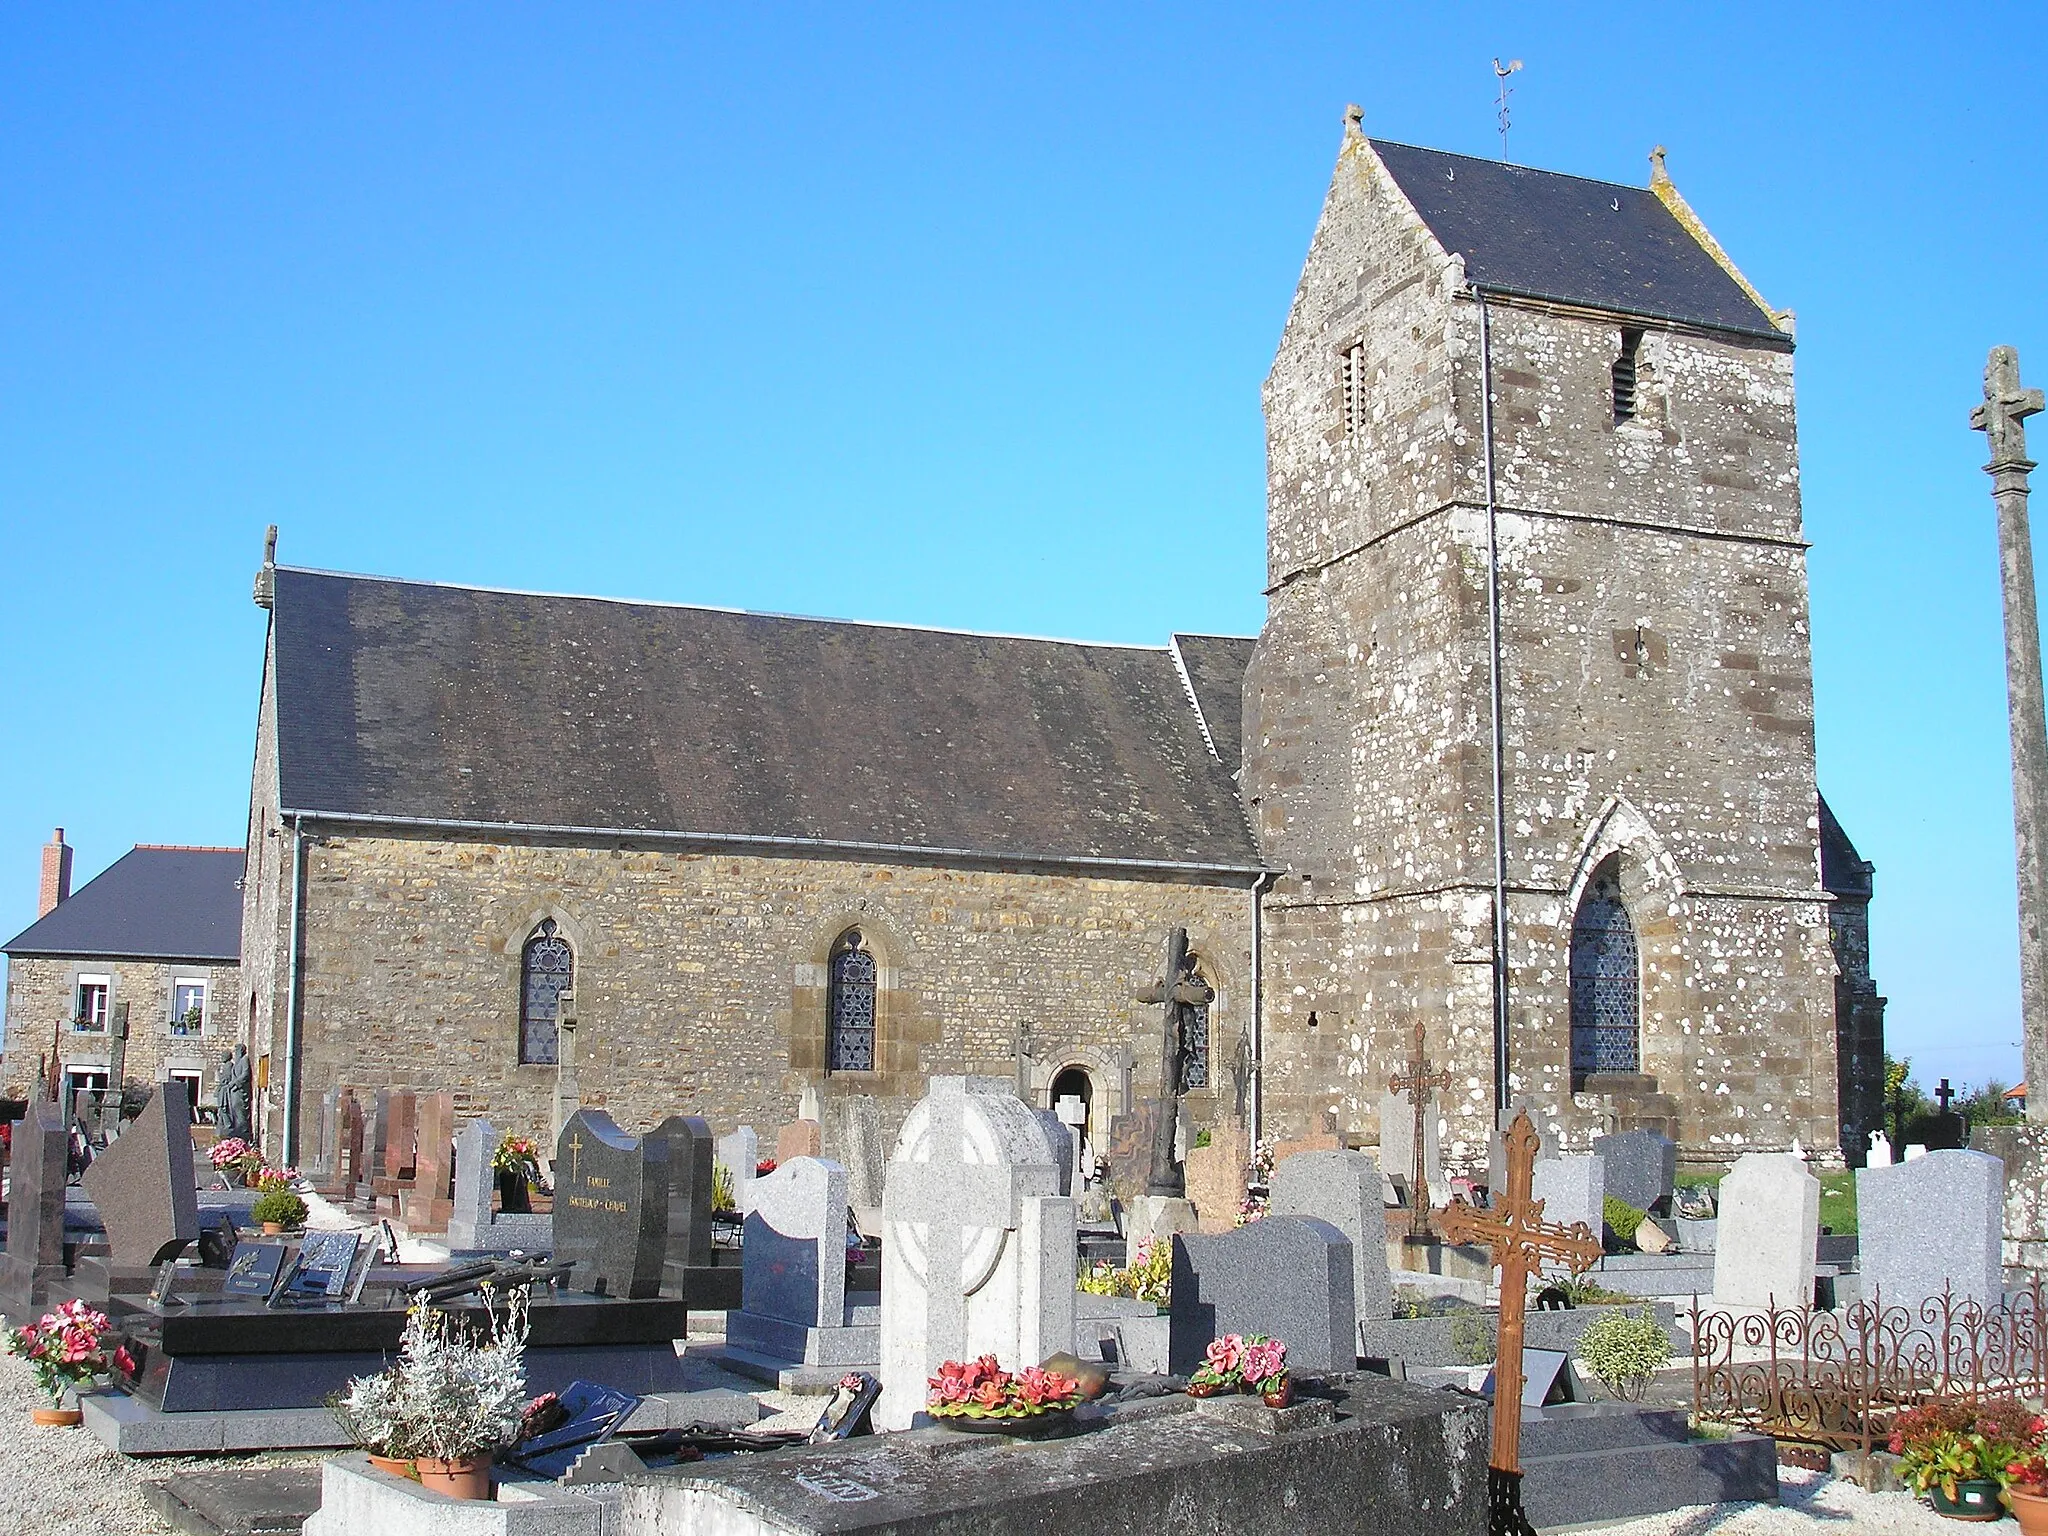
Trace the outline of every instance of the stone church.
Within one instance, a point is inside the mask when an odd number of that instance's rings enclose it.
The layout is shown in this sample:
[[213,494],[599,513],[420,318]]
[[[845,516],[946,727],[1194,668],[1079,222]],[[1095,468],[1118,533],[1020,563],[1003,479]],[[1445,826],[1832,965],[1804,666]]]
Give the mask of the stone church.
[[1268,433],[1268,617],[1257,639],[1179,634],[1158,648],[1067,642],[464,587],[263,566],[256,592],[269,617],[249,831],[241,980],[267,1140],[299,1151],[317,1098],[334,1084],[455,1089],[463,1112],[544,1130],[553,1089],[562,993],[575,999],[582,1095],[633,1125],[679,1110],[773,1127],[814,1087],[830,1129],[837,1100],[874,1096],[891,1131],[935,1072],[1011,1075],[1034,1102],[1083,1098],[1092,1145],[1159,1083],[1159,1009],[1136,999],[1160,977],[1169,930],[1182,926],[1211,989],[1189,1112],[1198,1126],[1243,1099],[1262,1136],[1335,1129],[1370,1144],[1386,1077],[1406,1060],[1417,1022],[1456,1083],[1442,1098],[1447,1160],[1482,1168],[1499,1107],[1524,1103],[1565,1147],[1620,1126],[1659,1126],[1702,1162],[1793,1143],[1830,1158],[1876,1120],[1883,1005],[1868,976],[1869,869],[1818,797],[1790,315],[1767,306],[1654,163],[1649,189],[1633,188],[1366,138],[1354,110],[1263,396]]

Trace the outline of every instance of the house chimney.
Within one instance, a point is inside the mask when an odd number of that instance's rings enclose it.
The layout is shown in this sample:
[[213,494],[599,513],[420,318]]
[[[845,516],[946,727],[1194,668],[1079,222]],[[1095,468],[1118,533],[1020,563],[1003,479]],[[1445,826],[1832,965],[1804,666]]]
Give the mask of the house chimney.
[[70,890],[73,849],[64,842],[64,829],[59,827],[54,830],[52,841],[42,849],[41,872],[38,905],[38,919],[46,915],[69,896]]

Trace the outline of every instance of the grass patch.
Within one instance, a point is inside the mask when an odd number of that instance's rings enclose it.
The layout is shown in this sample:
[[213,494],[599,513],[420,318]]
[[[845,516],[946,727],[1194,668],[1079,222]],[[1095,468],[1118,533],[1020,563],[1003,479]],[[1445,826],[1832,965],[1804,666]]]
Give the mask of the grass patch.
[[1819,1204],[1819,1222],[1822,1227],[1838,1235],[1856,1235],[1858,1228],[1854,1170],[1845,1170],[1818,1173],[1821,1189]]

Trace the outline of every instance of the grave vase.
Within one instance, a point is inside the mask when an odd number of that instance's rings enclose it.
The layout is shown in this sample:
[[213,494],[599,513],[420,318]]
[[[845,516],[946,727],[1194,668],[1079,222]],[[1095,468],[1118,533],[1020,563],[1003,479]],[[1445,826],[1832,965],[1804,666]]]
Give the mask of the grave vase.
[[488,1500],[491,1496],[491,1474],[492,1459],[488,1454],[455,1459],[421,1457],[417,1459],[418,1476],[422,1487],[461,1500]]
[[497,1178],[500,1206],[501,1214],[531,1214],[529,1181],[526,1173],[515,1169],[498,1170]]
[[82,1410],[75,1408],[52,1408],[39,1406],[31,1410],[32,1423],[44,1427],[76,1427],[82,1423]]

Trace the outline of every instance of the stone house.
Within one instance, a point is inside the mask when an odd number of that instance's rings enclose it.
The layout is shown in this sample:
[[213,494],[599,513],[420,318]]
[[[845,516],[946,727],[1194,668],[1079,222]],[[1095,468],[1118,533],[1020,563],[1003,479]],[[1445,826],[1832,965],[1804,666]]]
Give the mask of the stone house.
[[[1184,925],[1211,987],[1197,1124],[1251,1063],[1250,1114],[1267,1136],[1334,1126],[1371,1142],[1380,1092],[1420,1022],[1459,1082],[1443,1103],[1447,1157],[1480,1167],[1500,1108],[1523,1102],[1568,1146],[1625,1125],[1663,1127],[1700,1161],[1800,1143],[1833,1155],[1882,1032],[1864,936],[1824,881],[1789,316],[1766,306],[1655,164],[1648,190],[1366,139],[1353,115],[1267,385],[1269,618],[1257,639],[1179,635],[1160,648],[1098,645],[443,586],[264,565],[256,595],[269,614],[243,922],[250,1051],[268,1059],[265,1134],[294,1152],[313,1098],[336,1084],[451,1087],[467,1111],[538,1130],[547,1120],[560,992],[574,989],[584,1097],[631,1123],[687,1107],[721,1126],[787,1119],[801,1092],[878,1098],[892,1130],[932,1072],[1012,1073],[1031,1099],[1086,1098],[1093,1143],[1159,1081],[1157,1009],[1133,1000],[1158,975],[1167,930]],[[1869,865],[1835,859],[1825,872],[1867,906]]]
[[243,1037],[233,1015],[239,996],[243,849],[139,844],[75,893],[70,890],[72,851],[59,828],[43,852],[37,921],[0,948],[8,957],[4,1065],[0,1071],[8,1096],[21,1097],[54,1047],[68,1090],[105,1089],[123,1081],[148,1084],[174,1079],[184,1082],[197,1104],[211,1091],[218,1053]]

